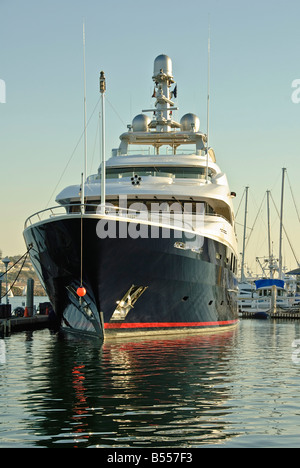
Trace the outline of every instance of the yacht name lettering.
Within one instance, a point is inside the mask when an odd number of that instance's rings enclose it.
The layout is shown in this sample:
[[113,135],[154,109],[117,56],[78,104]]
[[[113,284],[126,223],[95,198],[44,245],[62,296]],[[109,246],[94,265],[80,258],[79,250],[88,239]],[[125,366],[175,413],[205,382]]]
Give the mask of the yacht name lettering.
[[130,463],[135,465],[136,466],[139,464],[142,456],[140,455],[135,455],[125,454],[123,455],[116,452],[113,453],[115,454],[108,455],[107,462],[110,463]]

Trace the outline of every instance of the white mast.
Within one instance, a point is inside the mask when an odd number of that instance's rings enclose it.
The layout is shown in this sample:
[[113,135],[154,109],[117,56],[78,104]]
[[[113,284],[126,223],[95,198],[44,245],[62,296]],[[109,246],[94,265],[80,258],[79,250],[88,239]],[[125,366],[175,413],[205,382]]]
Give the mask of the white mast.
[[106,188],[106,177],[105,154],[105,102],[104,100],[106,87],[106,83],[105,76],[103,70],[100,73],[100,89],[102,105],[102,147],[101,170],[101,214],[105,214],[105,208]]
[[209,139],[209,119],[210,99],[210,28],[209,26],[208,46],[208,73],[207,92],[207,134],[206,153],[206,183],[208,183],[208,159]]
[[283,217],[284,197],[284,188],[285,176],[286,168],[282,168],[282,182],[281,199],[281,203],[280,222],[280,229],[279,248],[279,279],[282,279],[282,268],[283,270],[282,263],[282,249],[283,229]]
[[247,223],[248,205],[248,192],[249,188],[248,186],[244,189],[246,190],[245,205],[244,227],[243,242],[242,260],[241,269],[241,280],[242,282],[245,281],[244,267],[245,259],[246,238]]
[[268,248],[269,260],[269,264],[270,278],[273,278],[274,276],[275,264],[273,256],[271,239],[271,235],[270,218],[270,192],[271,191],[267,190],[267,213],[268,233]]
[[85,190],[84,191],[87,175],[87,128],[86,107],[86,86],[85,53],[85,25],[83,21],[83,55],[84,77],[84,166],[83,179],[81,193],[81,203],[83,206],[83,212],[84,210],[84,202]]
[[271,191],[267,190],[267,213],[268,231],[268,244],[269,260],[270,264],[271,262],[271,257],[272,253],[271,248],[271,241],[270,224],[270,192]]

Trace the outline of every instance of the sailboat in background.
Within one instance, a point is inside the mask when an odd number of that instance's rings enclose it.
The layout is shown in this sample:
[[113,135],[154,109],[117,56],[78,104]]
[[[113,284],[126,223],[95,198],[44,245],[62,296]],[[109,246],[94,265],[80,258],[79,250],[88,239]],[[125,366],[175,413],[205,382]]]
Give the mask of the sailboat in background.
[[7,293],[8,297],[14,297],[14,295],[10,284],[8,282],[7,289],[8,292]]
[[241,278],[239,284],[238,304],[240,313],[247,312],[252,312],[258,315],[262,314],[266,319],[266,313],[272,309],[272,301],[276,298],[275,302],[276,308],[285,309],[290,309],[299,304],[300,300],[297,289],[297,277],[293,278],[292,276],[286,277],[283,266],[282,255],[283,233],[284,228],[283,223],[284,197],[284,191],[286,168],[282,168],[282,175],[281,203],[280,218],[279,255],[278,259],[275,258],[271,241],[270,216],[270,200],[271,192],[267,190],[267,210],[268,232],[268,257],[265,258],[262,264],[259,257],[255,258],[261,267],[263,274],[261,278],[245,276],[245,261],[246,239],[247,226],[248,204],[248,193],[249,187],[246,187],[244,229],[242,258],[241,269]]

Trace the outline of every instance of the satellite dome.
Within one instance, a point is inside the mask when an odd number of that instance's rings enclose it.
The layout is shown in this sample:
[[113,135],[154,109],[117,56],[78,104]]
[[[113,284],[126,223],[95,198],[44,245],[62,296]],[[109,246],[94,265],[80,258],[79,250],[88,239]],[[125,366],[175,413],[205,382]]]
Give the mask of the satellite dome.
[[193,131],[198,132],[200,128],[200,120],[195,114],[189,113],[183,116],[180,121],[182,131]]
[[161,70],[162,69],[165,74],[170,77],[172,77],[172,60],[166,55],[162,54],[158,56],[157,56],[154,62],[154,71],[153,76],[156,76],[160,74]]
[[134,132],[144,132],[148,131],[148,126],[151,121],[151,120],[147,115],[143,114],[138,114],[140,115],[135,116],[132,122],[132,128]]

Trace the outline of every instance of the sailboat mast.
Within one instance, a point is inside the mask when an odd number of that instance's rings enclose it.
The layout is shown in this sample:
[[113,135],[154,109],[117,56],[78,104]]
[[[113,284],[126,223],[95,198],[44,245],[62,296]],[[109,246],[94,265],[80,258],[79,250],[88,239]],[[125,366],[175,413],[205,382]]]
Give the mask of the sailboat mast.
[[269,262],[271,262],[271,254],[272,256],[271,249],[271,241],[270,224],[270,192],[271,191],[267,190],[267,213],[268,231],[268,246],[269,258]]
[[270,277],[273,278],[274,267],[273,262],[271,239],[271,235],[270,218],[270,192],[271,191],[267,190],[267,213],[268,233],[268,250],[269,256],[268,254],[269,259],[269,263]]
[[244,225],[243,244],[242,258],[241,271],[241,280],[242,282],[245,281],[244,267],[245,259],[246,238],[247,223],[248,205],[248,194],[249,188],[248,185],[245,189],[246,193],[245,200],[245,210]]
[[282,279],[282,272],[283,268],[282,263],[282,250],[283,230],[283,219],[284,199],[284,190],[285,178],[286,168],[282,168],[282,183],[281,198],[281,202],[280,221],[280,229],[279,248],[279,279]]

